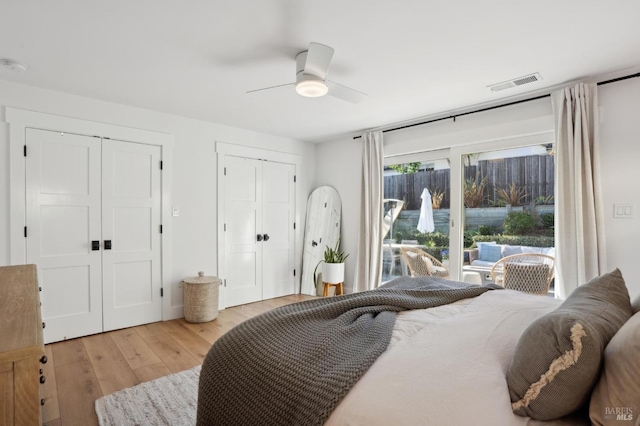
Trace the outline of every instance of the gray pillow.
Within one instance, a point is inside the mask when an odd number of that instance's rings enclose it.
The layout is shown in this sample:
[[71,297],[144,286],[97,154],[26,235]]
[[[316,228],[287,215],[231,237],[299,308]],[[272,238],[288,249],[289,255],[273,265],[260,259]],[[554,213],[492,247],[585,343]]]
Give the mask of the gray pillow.
[[522,248],[521,246],[517,246],[505,245],[503,252],[504,257],[508,256],[522,253]]
[[589,409],[590,418],[594,425],[627,424],[621,420],[635,420],[636,423],[628,422],[629,426],[637,423],[640,410],[640,313],[636,313],[620,329],[611,340],[604,351],[604,367],[598,382],[592,394]]
[[632,309],[634,314],[638,312],[640,312],[640,293],[634,300],[632,303]]
[[593,387],[598,379],[605,347],[617,331],[631,316],[631,307],[629,295],[620,271],[615,271],[598,277],[579,287],[554,311],[536,320],[525,330],[518,343],[507,373],[507,380],[514,413],[540,420],[553,420],[572,413],[588,402]]

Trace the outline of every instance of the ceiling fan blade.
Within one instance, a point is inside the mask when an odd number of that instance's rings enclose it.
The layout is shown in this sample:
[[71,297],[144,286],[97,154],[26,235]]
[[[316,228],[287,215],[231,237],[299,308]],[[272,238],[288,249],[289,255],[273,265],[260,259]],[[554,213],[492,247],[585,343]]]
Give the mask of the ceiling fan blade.
[[314,75],[324,80],[326,80],[328,69],[334,53],[334,49],[328,46],[319,43],[311,42],[307,54],[306,62],[304,68],[304,73]]
[[291,86],[295,86],[296,83],[288,83],[286,84],[278,85],[269,87],[251,90],[250,90],[245,93],[251,93],[263,91],[267,90],[283,88]]
[[366,99],[367,95],[354,89],[347,87],[331,81],[327,81],[329,89],[328,95],[330,95],[349,102],[354,103],[360,103]]

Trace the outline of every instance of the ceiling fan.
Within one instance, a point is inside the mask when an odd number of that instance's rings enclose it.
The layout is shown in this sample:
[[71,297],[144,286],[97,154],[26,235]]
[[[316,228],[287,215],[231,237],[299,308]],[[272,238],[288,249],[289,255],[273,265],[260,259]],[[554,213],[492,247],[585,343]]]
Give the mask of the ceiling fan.
[[296,82],[248,91],[247,93],[253,93],[261,91],[291,86],[295,86],[296,92],[302,96],[309,97],[320,97],[327,94],[352,103],[359,103],[363,101],[367,95],[354,89],[339,84],[328,80],[328,69],[335,50],[328,46],[319,43],[311,42],[307,51],[300,52],[296,57]]

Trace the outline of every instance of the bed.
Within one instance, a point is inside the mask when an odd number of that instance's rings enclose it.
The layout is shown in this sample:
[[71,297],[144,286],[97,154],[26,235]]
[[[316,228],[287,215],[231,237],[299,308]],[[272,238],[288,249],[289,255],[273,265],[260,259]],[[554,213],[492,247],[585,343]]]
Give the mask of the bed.
[[[506,380],[518,351],[532,353],[531,349],[520,347],[522,337],[537,323],[563,310],[562,302],[553,298],[529,295],[512,290],[477,290],[478,287],[455,282],[453,292],[474,292],[455,301],[423,309],[402,310],[396,314],[388,342],[358,377],[346,384],[347,389],[334,388],[336,395],[328,395],[325,386],[332,369],[330,352],[304,351],[315,343],[297,343],[305,339],[304,332],[282,345],[296,354],[290,359],[283,359],[271,334],[273,328],[280,329],[283,323],[269,318],[248,324],[231,339],[215,344],[205,360],[200,379],[198,414],[198,424],[307,424],[346,425],[495,425],[590,424],[587,411],[583,410],[550,422],[536,420],[513,412],[513,385]],[[305,365],[316,362],[310,358],[318,354],[330,362],[318,366],[316,371],[301,379],[290,373],[299,360]],[[620,292],[624,312],[619,321],[623,323],[632,315],[628,293]],[[336,355],[337,363],[349,362],[349,356],[363,352],[359,350],[345,356]],[[322,303],[338,303],[352,296],[346,295]],[[268,417],[290,409],[286,417]],[[287,389],[292,378],[297,380],[292,392]],[[325,411],[314,411],[317,404],[326,404]],[[240,413],[238,417],[226,417],[231,411]],[[305,312],[305,301],[296,309]],[[607,332],[614,335],[621,324]],[[585,353],[592,350],[585,339]],[[588,381],[580,387],[594,386]],[[611,297],[612,290],[606,289],[607,297]],[[584,406],[584,398],[575,402]],[[406,282],[416,279],[402,278]],[[586,309],[580,304],[578,311]],[[372,318],[382,315],[379,311]]]

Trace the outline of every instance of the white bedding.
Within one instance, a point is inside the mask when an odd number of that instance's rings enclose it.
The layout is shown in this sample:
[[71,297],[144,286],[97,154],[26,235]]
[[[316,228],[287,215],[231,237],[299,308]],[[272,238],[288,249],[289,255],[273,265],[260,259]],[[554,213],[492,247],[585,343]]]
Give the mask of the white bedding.
[[388,348],[352,389],[334,411],[326,425],[427,425],[431,426],[446,425],[533,425],[534,421],[512,414],[505,375],[518,339],[524,330],[532,321],[556,308],[561,302],[552,298],[530,295],[510,290],[488,291],[478,297],[435,308],[402,312],[398,315],[391,342]]

